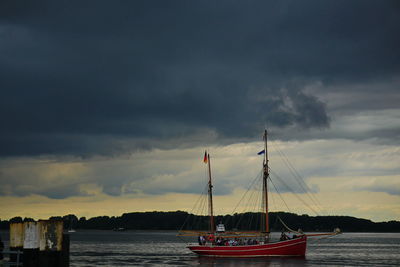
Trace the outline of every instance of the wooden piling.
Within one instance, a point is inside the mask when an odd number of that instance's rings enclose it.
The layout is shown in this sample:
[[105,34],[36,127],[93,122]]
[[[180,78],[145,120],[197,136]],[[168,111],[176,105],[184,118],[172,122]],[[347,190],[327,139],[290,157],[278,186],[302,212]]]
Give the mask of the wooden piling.
[[61,267],[62,257],[63,228],[63,222],[61,221],[40,220],[39,223],[39,267]]
[[[24,233],[24,227],[23,223],[10,223],[10,251],[18,251],[22,252],[23,251]],[[22,262],[22,255],[12,254],[10,256],[10,262],[18,262],[16,261]]]
[[26,267],[38,267],[39,265],[39,226],[37,222],[24,222],[24,234],[23,253],[24,257],[23,262],[23,266]]
[[62,245],[62,249],[59,266],[62,267],[69,267],[69,263],[70,243],[70,238],[69,234],[63,234]]
[[63,233],[63,221],[59,220],[41,220],[38,222],[10,223],[10,251],[18,251],[22,254],[10,254],[10,262],[14,263],[18,263],[25,267],[69,267],[69,235]]

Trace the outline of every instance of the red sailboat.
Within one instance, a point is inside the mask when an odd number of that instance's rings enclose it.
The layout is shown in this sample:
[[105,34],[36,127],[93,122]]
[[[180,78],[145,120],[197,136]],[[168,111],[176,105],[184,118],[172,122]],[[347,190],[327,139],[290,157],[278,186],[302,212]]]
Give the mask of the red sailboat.
[[265,129],[264,134],[265,148],[258,154],[264,154],[263,164],[262,189],[262,205],[263,209],[262,224],[262,230],[258,232],[250,231],[245,232],[241,231],[225,231],[224,225],[220,224],[215,227],[213,211],[212,184],[210,160],[210,156],[206,153],[204,157],[204,162],[208,164],[208,198],[209,220],[209,231],[205,232],[199,231],[180,230],[179,236],[198,236],[198,245],[189,245],[188,248],[193,252],[201,256],[220,257],[260,257],[279,256],[284,257],[295,256],[300,257],[305,256],[307,244],[307,236],[324,235],[333,235],[338,233],[318,234],[314,234],[308,235],[304,234],[300,231],[289,237],[283,233],[280,240],[274,241],[270,239],[270,232],[268,212],[268,184],[269,174],[267,146],[267,132]]
[[200,255],[204,256],[227,257],[255,257],[278,256],[304,256],[306,251],[306,246],[307,238],[304,234],[303,236],[290,240],[274,242],[263,244],[250,245],[238,246],[215,246],[211,245],[207,246],[189,246],[188,248],[192,251]]

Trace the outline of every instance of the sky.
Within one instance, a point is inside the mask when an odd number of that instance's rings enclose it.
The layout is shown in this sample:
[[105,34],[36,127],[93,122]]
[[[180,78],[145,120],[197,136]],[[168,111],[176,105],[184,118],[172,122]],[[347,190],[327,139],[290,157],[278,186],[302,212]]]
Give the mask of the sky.
[[[271,170],[276,174],[278,193],[271,191],[271,210],[314,215],[347,215],[379,221],[400,220],[400,3],[396,1],[256,1],[27,1],[0,1],[0,220],[17,216],[39,218],[70,214],[88,217],[104,215],[118,216],[125,212],[191,210],[205,184],[204,149],[211,153],[216,214],[230,213],[262,166],[262,158],[256,154],[263,148],[262,133],[267,127],[272,148],[268,150]],[[306,194],[299,189],[282,162],[287,157],[312,193]],[[291,192],[279,182],[280,178],[295,186]],[[306,199],[310,196],[317,201],[305,206],[299,198]],[[288,208],[279,201],[281,195],[287,199]]]

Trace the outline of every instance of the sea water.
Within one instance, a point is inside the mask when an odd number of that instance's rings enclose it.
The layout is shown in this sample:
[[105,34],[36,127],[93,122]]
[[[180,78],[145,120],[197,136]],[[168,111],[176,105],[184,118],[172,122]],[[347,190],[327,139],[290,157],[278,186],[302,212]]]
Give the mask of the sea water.
[[[266,258],[244,259],[214,258],[200,257],[189,251],[186,247],[187,243],[196,241],[196,237],[182,239],[176,236],[176,231],[131,231],[119,232],[107,231],[80,230],[70,234],[70,267],[103,266],[205,266],[315,266],[400,266],[400,233],[346,233],[330,238],[308,238],[307,251],[305,258]],[[7,245],[7,232],[1,232],[3,239]],[[274,233],[278,238],[280,233]]]
[[[306,258],[267,258],[245,259],[232,259],[200,257],[194,254],[186,248],[187,242],[197,242],[195,237],[182,239],[176,236],[176,232],[140,231],[113,232],[109,231],[79,231],[71,235],[71,266],[79,267],[88,266],[217,266],[317,266],[325,265],[336,266],[400,266],[400,233],[346,233],[330,238],[309,238],[307,246]],[[275,234],[278,238],[280,233]]]

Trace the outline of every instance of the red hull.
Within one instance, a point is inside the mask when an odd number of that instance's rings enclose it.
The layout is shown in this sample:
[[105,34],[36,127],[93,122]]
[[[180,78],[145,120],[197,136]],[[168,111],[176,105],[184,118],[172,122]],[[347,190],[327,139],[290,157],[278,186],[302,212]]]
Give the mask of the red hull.
[[282,241],[260,245],[232,246],[188,246],[189,249],[195,253],[202,256],[221,257],[257,257],[280,256],[305,256],[306,248],[307,236],[303,236],[298,238],[290,240]]

